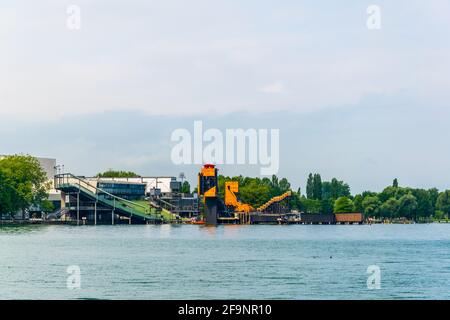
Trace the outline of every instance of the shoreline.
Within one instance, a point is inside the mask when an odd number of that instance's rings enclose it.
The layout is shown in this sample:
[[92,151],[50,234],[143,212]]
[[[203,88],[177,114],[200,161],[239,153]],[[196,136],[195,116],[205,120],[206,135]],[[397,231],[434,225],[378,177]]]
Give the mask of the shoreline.
[[[365,222],[361,224],[356,223],[354,224],[329,224],[313,223],[315,224],[298,222],[296,223],[271,223],[249,224],[247,225],[269,225],[273,226],[282,225],[345,225],[382,225],[391,224],[400,225],[423,224],[446,224],[450,223],[450,221],[443,220],[441,221],[399,221],[377,222]],[[78,225],[76,221],[24,221],[17,220],[15,221],[7,220],[9,221],[4,220],[0,222],[0,227],[29,226],[56,225],[73,226],[112,226],[112,224],[106,224],[108,223],[93,225],[95,224],[81,223]],[[177,225],[194,225],[190,223],[180,222],[170,222],[168,223],[164,223],[162,224]],[[129,225],[131,224],[125,223],[117,223],[113,225]],[[241,225],[239,224],[218,224],[221,225]],[[147,225],[145,224],[132,224],[135,225]],[[151,225],[157,225],[156,223]]]

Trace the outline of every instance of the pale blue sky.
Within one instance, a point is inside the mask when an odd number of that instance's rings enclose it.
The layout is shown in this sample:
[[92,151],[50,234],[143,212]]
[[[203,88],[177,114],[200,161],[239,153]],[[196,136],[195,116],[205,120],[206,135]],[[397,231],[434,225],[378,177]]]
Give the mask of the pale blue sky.
[[[106,168],[135,170],[146,175],[187,173],[193,182],[198,167],[180,167],[170,164],[170,132],[178,127],[192,128],[194,120],[203,120],[206,127],[229,128],[279,128],[281,135],[281,175],[289,177],[294,185],[303,187],[307,172],[320,172],[326,180],[335,176],[350,183],[354,192],[370,189],[379,190],[396,177],[410,186],[450,188],[449,138],[450,116],[450,0],[412,1],[254,1],[41,1],[35,2],[2,0],[0,15],[0,154],[20,152],[55,157],[72,172],[89,175]],[[66,28],[66,9],[71,3],[81,7],[81,31],[71,31]],[[371,3],[381,7],[381,30],[368,30],[366,9]],[[224,174],[258,174],[258,167],[222,167]]]

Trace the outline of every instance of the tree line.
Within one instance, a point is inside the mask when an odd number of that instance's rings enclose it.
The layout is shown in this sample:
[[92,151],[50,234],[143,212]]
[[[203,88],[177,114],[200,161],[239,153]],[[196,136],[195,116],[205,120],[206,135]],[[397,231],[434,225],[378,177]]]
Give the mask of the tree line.
[[[291,208],[302,212],[316,214],[321,213],[326,214],[346,212],[361,212],[367,217],[372,217],[378,219],[393,219],[404,218],[416,221],[448,219],[450,212],[450,190],[440,191],[436,188],[426,189],[402,187],[396,179],[380,192],[365,191],[352,196],[349,184],[335,178],[330,181],[323,181],[319,173],[310,173],[307,178],[305,195],[300,189],[293,191],[287,178],[278,178],[275,174],[271,177],[257,178],[239,176],[231,177],[218,175],[219,195],[223,199],[225,181],[233,180],[239,182],[239,196],[242,201],[257,208],[272,198],[290,190],[293,194],[289,200]],[[14,155],[0,158],[0,217],[6,213],[13,217],[19,213],[24,213],[32,206],[37,206],[44,211],[51,211],[52,204],[47,200],[50,183],[47,178],[37,159],[26,155]],[[101,177],[140,177],[135,172],[109,170],[96,176]],[[188,181],[183,181],[181,193],[190,193],[191,189]]]
[[317,173],[310,173],[307,178],[305,195],[299,189],[295,191],[291,189],[291,185],[286,178],[279,178],[275,175],[270,178],[253,178],[240,176],[230,177],[220,175],[218,178],[219,196],[223,198],[225,181],[233,180],[239,182],[239,196],[242,201],[256,207],[260,206],[273,197],[281,194],[288,190],[292,190],[292,196],[289,201],[291,208],[302,212],[316,214],[325,214],[355,212],[362,212],[366,218],[385,219],[395,219],[404,218],[416,221],[422,221],[432,219],[442,220],[447,219],[450,213],[450,190],[439,192],[437,188],[426,189],[403,187],[399,186],[398,180],[394,179],[392,185],[386,187],[380,192],[365,191],[352,196],[349,184],[335,178],[330,181],[322,181],[321,175]]
[[140,178],[141,176],[134,172],[130,171],[125,171],[109,169],[108,170],[97,174],[96,177],[99,178]]
[[386,187],[380,192],[365,191],[360,194],[350,195],[350,187],[345,183],[332,178],[331,182],[322,182],[319,174],[314,175],[310,174],[308,178],[307,185],[306,197],[296,194],[300,199],[301,206],[298,208],[310,213],[323,212],[321,213],[355,212],[362,212],[367,217],[371,217],[381,219],[388,219],[405,218],[410,220],[419,221],[432,218],[439,219],[448,218],[450,211],[450,190],[439,192],[436,188],[426,189],[403,187],[399,186],[398,180],[394,179],[392,185]]

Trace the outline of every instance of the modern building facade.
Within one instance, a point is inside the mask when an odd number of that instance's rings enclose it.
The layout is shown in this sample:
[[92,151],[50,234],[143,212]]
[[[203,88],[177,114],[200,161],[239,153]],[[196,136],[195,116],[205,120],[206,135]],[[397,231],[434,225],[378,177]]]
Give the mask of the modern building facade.
[[123,198],[129,200],[139,200],[145,197],[146,183],[123,181],[116,181],[98,180],[97,183],[97,188],[98,188],[115,196]]
[[126,183],[145,184],[145,194],[148,195],[152,193],[152,190],[158,190],[162,194],[169,194],[173,192],[178,192],[180,187],[181,187],[181,183],[177,181],[176,177],[166,176],[156,177],[139,177],[127,178],[93,177],[86,177],[85,179],[90,182],[96,184],[109,182]]

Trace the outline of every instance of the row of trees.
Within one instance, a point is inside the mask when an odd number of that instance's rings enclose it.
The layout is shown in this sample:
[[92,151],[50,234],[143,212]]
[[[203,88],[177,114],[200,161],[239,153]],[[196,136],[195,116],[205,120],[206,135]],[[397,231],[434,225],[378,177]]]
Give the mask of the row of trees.
[[97,174],[96,177],[101,178],[132,178],[141,177],[141,176],[134,172],[130,171],[125,171],[109,169],[107,171],[100,173]]
[[385,188],[382,192],[378,193],[370,192],[366,191],[353,197],[353,201],[354,209],[358,211],[364,212],[366,216],[370,216],[378,218],[388,218],[390,219],[403,217],[412,220],[418,221],[431,218],[440,219],[447,218],[450,213],[450,190],[439,192],[436,188],[428,189],[421,189],[398,186],[398,183],[395,179],[393,185]]
[[364,213],[366,217],[371,217],[385,219],[404,218],[417,221],[433,218],[438,219],[442,219],[450,214],[450,190],[439,192],[436,188],[428,189],[423,189],[404,187],[399,186],[398,180],[394,179],[392,185],[387,187],[380,193],[367,191],[353,196],[350,193],[350,189],[349,185],[334,178],[329,182],[322,182],[320,174],[310,174],[307,181],[306,197],[297,192],[296,196],[299,200],[297,203],[299,204],[298,209],[311,213],[317,213],[360,212]]
[[[294,191],[290,201],[291,208],[308,213],[323,213],[362,212],[367,217],[372,217],[382,219],[404,218],[417,221],[433,218],[438,219],[448,218],[450,212],[450,190],[439,192],[436,188],[428,189],[422,189],[403,187],[399,186],[398,179],[394,180],[392,184],[379,193],[367,191],[356,195],[351,195],[349,184],[335,178],[330,181],[322,181],[321,174],[311,174],[307,177],[306,194],[302,194],[300,189]],[[276,175],[270,178],[253,178],[240,176],[234,177],[219,176],[219,196],[223,197],[225,181],[234,180],[239,182],[239,194],[242,201],[257,207],[264,203],[274,196],[279,195],[288,190],[292,191],[289,181],[285,178],[279,179]]]
[[315,174],[310,173],[307,180],[306,189],[306,196],[301,194],[299,190],[294,196],[294,206],[298,210],[309,213],[324,213],[326,214],[336,212],[349,212],[353,211],[353,207],[348,203],[347,198],[351,197],[349,185],[335,178],[330,181],[322,181],[321,175],[317,173]]
[[53,204],[47,200],[48,196],[47,190],[50,186],[46,174],[41,167],[37,159],[30,156],[18,155],[4,157],[0,159],[0,218],[6,214],[14,218],[18,214],[23,214],[32,206],[39,207],[44,211],[52,211]]

